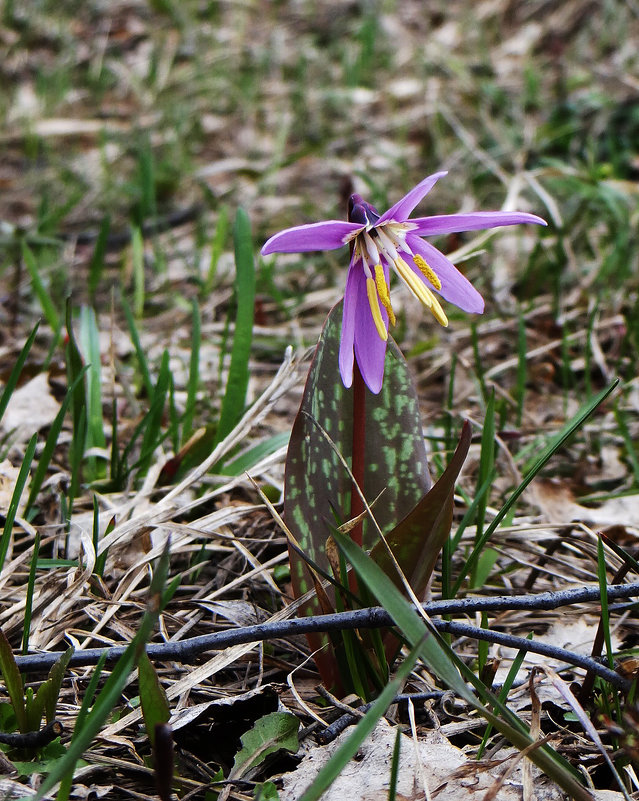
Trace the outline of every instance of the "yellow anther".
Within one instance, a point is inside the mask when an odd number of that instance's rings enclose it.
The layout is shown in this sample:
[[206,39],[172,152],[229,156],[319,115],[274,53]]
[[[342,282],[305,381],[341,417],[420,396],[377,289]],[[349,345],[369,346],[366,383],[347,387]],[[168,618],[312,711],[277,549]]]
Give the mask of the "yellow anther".
[[382,304],[388,313],[389,321],[393,327],[396,323],[396,318],[391,303],[389,291],[385,278],[383,268],[381,264],[377,264],[375,267],[375,282],[377,293]]
[[444,327],[448,327],[448,319],[441,306],[437,298],[433,295],[432,299],[433,303],[431,311],[436,320]]
[[443,326],[448,326],[448,320],[438,300],[433,293],[415,274],[404,260],[400,257],[394,263],[397,270],[400,276],[405,282],[414,295],[430,310],[438,322]]
[[366,278],[366,285],[368,300],[371,311],[376,328],[379,335],[382,340],[387,341],[388,337],[388,333],[382,317],[379,302],[375,280],[372,278]]
[[432,293],[428,290],[424,284],[413,272],[406,262],[400,257],[395,260],[394,264],[400,276],[418,300],[424,304],[427,308],[431,308],[432,304]]
[[427,279],[435,288],[437,290],[441,290],[442,285],[440,280],[432,268],[429,266],[421,255],[417,254],[412,257],[414,262],[418,268]]

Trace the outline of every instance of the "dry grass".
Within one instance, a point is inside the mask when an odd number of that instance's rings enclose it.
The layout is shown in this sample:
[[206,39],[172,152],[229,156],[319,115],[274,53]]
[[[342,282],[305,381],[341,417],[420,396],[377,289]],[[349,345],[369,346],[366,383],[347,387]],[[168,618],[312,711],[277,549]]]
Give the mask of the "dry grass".
[[[136,324],[154,381],[164,349],[169,352],[177,415],[186,409],[194,301],[201,319],[199,385],[193,430],[215,424],[225,384],[234,305],[232,239],[226,236],[214,271],[209,270],[219,219],[240,205],[249,211],[256,245],[283,226],[343,215],[343,202],[353,186],[381,207],[437,168],[451,171],[429,198],[425,213],[502,207],[537,211],[552,222],[547,233],[520,230],[442,243],[487,298],[487,314],[472,324],[452,309],[450,329],[437,331],[408,297],[396,293],[397,337],[416,378],[427,437],[441,467],[463,416],[483,427],[486,386],[496,388],[498,425],[497,476],[489,496],[489,521],[544,444],[585,399],[619,374],[626,383],[551,465],[491,542],[495,560],[480,591],[492,593],[551,590],[597,582],[597,530],[630,549],[636,538],[637,343],[637,173],[639,15],[634,3],[460,2],[435,3],[247,2],[192,3],[90,2],[67,8],[36,2],[6,5],[0,71],[4,84],[0,206],[2,277],[0,374],[5,381],[42,307],[19,248],[25,241],[36,255],[44,290],[61,316],[69,293],[73,310],[92,302],[98,321],[104,430],[109,448],[116,403],[120,447],[127,443],[149,404],[120,300],[134,294],[135,258],[130,226],[144,229],[144,310]],[[40,559],[73,559],[73,564],[42,563],[35,575],[29,648],[47,651],[127,643],[133,638],[146,602],[151,573],[169,535],[171,539],[170,577],[180,576],[179,586],[160,618],[158,643],[293,614],[285,580],[275,569],[286,563],[285,539],[257,494],[253,480],[280,501],[285,447],[279,447],[234,477],[210,472],[221,460],[290,430],[301,394],[309,349],[343,286],[341,255],[280,256],[275,266],[260,264],[248,399],[251,405],[237,428],[212,451],[190,447],[191,468],[175,478],[166,472],[177,447],[170,437],[161,443],[146,474],[132,473],[116,492],[103,481],[83,486],[67,519],[74,430],[67,418],[30,521],[19,513],[0,580],[0,625],[16,651],[20,648],[35,532],[41,533]],[[301,638],[204,654],[195,666],[157,665],[173,711],[268,687],[231,720],[215,703],[201,720],[178,730],[180,793],[206,789],[218,766],[231,766],[239,734],[280,701],[309,723],[302,701],[317,714],[316,675]],[[65,351],[46,321],[29,356],[21,384],[41,377],[7,412],[0,469],[0,508],[6,512],[28,439],[40,430],[35,466],[67,385]],[[112,719],[96,740],[78,777],[74,797],[108,787],[108,798],[146,798],[155,791],[133,678]],[[557,613],[504,613],[489,624],[517,634],[550,635],[575,650],[593,639],[598,610],[591,605]],[[558,750],[585,766],[598,788],[611,786],[599,753],[567,726],[555,732]],[[72,729],[92,668],[69,669],[60,699],[59,718]],[[481,450],[477,438],[461,479],[457,522],[475,493]],[[112,226],[95,295],[89,293],[96,232],[107,213]],[[638,632],[631,609],[614,619],[615,642],[630,652]],[[452,741],[476,749],[470,717]],[[476,532],[469,525],[453,562],[458,568]],[[476,642],[459,641],[455,648],[472,662],[478,652]],[[93,548],[94,497],[99,507],[99,548]],[[413,676],[412,689],[431,688],[423,670]],[[96,558],[108,554],[102,577],[95,573]],[[610,579],[620,561],[608,553]],[[491,656],[513,659],[494,646]],[[167,404],[161,427],[171,425]],[[234,797],[252,797],[241,786]]]

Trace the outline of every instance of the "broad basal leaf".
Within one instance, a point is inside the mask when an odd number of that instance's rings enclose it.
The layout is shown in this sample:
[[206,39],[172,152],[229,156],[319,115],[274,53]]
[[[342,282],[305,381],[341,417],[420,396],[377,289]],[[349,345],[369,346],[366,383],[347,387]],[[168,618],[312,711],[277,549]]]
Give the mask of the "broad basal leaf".
[[[468,452],[471,440],[471,425],[465,420],[458,446],[447,468],[433,487],[385,538],[400,568],[418,597],[425,591],[439,554],[451,529],[452,521],[455,483]],[[371,550],[371,557],[393,581],[402,590],[402,583],[384,544],[380,542]]]
[[[344,387],[339,373],[338,356],[341,328],[342,306],[341,302],[330,312],[321,335],[309,373],[300,409],[293,427],[286,462],[284,517],[303,554],[321,569],[331,574],[325,546],[332,529],[349,520],[351,507],[351,480],[346,464],[351,467],[354,391]],[[389,532],[414,508],[431,486],[417,400],[407,365],[397,345],[390,339],[387,349],[383,387],[377,396],[365,388],[365,478],[362,490],[382,531]],[[326,635],[316,634],[308,637],[323,680],[330,687],[338,688],[341,684],[337,660]],[[289,546],[292,582],[296,598],[318,585],[313,579],[306,560]],[[378,541],[377,530],[370,520],[365,520],[363,527],[363,545],[369,549]],[[302,609],[301,614],[316,614],[328,611],[316,598]],[[333,594],[330,590],[325,599],[332,603]]]
[[[339,374],[338,361],[342,308],[341,302],[329,314],[320,338],[308,377],[300,409],[294,425],[287,455],[284,512],[286,522],[305,553],[324,570],[330,568],[323,549],[331,528],[348,520],[350,509],[351,480],[340,456],[350,465],[352,444],[353,389],[344,388]],[[430,480],[417,400],[406,363],[396,344],[390,339],[387,353],[383,388],[377,396],[366,390],[366,477],[363,491],[370,505],[380,495],[372,511],[383,532],[389,532],[405,517],[430,488]],[[292,579],[296,594],[300,595],[313,585],[302,561],[292,555]],[[363,534],[364,547],[373,547],[377,540],[374,526],[366,521]]]

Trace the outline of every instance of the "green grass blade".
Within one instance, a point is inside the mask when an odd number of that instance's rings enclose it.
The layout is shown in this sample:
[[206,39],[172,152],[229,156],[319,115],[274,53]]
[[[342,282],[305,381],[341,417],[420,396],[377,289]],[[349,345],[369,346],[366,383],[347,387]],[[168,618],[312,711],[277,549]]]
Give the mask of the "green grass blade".
[[141,447],[140,458],[137,465],[139,474],[146,473],[153,457],[154,452],[163,437],[161,429],[162,422],[170,380],[169,355],[166,349],[163,354],[156,386],[151,397],[151,404],[149,412],[145,418],[146,424]]
[[29,640],[32,611],[33,595],[36,576],[36,570],[39,553],[41,534],[36,532],[33,549],[33,554],[31,560],[27,588],[23,621],[22,653],[27,655],[29,647]]
[[357,752],[360,747],[373,730],[390,705],[413,668],[418,656],[419,643],[412,650],[398,670],[396,676],[390,681],[359,723],[351,735],[330,758],[320,770],[312,783],[301,796],[299,801],[317,801]]
[[0,396],[0,421],[3,416],[12,395],[15,390],[25,363],[29,353],[37,334],[40,323],[37,322],[21,350],[19,355],[11,371],[5,387]]
[[95,297],[104,268],[107,245],[110,229],[110,218],[107,214],[103,219],[96,239],[94,249],[89,266],[88,288],[89,296],[91,303],[95,302]]
[[38,460],[37,466],[31,481],[29,494],[25,509],[25,516],[28,516],[34,505],[38,494],[41,488],[54,453],[66,414],[74,394],[76,387],[81,381],[87,368],[83,368],[73,384],[68,389],[57,415],[50,427],[46,442]]
[[82,462],[85,450],[87,433],[86,428],[87,417],[85,384],[84,380],[78,381],[78,377],[83,375],[84,369],[81,353],[76,340],[72,320],[72,306],[69,298],[66,308],[66,326],[68,339],[66,350],[67,379],[69,386],[74,388],[71,394],[72,426],[72,441],[70,449],[71,479],[69,490],[69,514],[71,514],[74,500],[77,495],[82,478]]
[[[106,450],[106,440],[104,432],[101,391],[101,365],[98,327],[95,313],[93,309],[85,306],[80,311],[80,330],[79,339],[85,363],[88,367],[87,376],[87,430],[86,449],[98,448]],[[90,456],[87,460],[86,475],[88,481],[93,481],[102,477],[106,474],[104,459],[99,460],[94,456]]]
[[144,350],[142,346],[133,313],[126,299],[122,298],[121,302],[137,358],[143,385],[145,389],[147,397],[151,398],[153,394],[153,385],[148,364]]
[[236,476],[242,475],[246,471],[250,471],[251,468],[263,459],[275,452],[280,448],[287,444],[290,438],[290,433],[287,431],[272,435],[272,436],[262,440],[229,463],[225,464],[221,472],[223,475]]
[[167,548],[158,562],[151,584],[147,608],[137,633],[123,654],[113,668],[111,674],[96,699],[92,709],[82,720],[82,727],[78,736],[73,738],[64,757],[57,761],[38,789],[35,799],[40,799],[58,782],[68,774],[73,774],[77,762],[102,727],[118,700],[129,679],[130,672],[134,669],[147,642],[151,636],[159,615],[161,598],[168,571],[169,554]]
[[0,670],[16,719],[19,731],[23,733],[28,730],[26,710],[24,696],[24,687],[22,677],[19,671],[10,645],[1,627],[0,630]]
[[519,427],[522,422],[525,396],[526,392],[527,370],[527,342],[525,320],[520,310],[518,318],[517,345],[518,349],[518,359],[516,379],[516,385],[514,395],[517,406],[517,413],[516,422]]
[[219,259],[223,251],[228,232],[229,224],[229,215],[227,206],[222,206],[219,212],[216,228],[211,247],[211,254],[207,276],[203,288],[203,293],[206,295],[211,292],[215,284],[217,273],[217,267]]
[[0,538],[0,572],[2,571],[7,553],[15,519],[22,494],[28,478],[31,465],[35,452],[38,436],[36,432],[32,437],[27,446],[11,499],[5,517],[5,522],[2,535]]
[[[506,678],[498,694],[498,700],[502,703],[506,702],[509,692],[518,674],[527,652],[521,649],[514,658]],[[493,729],[492,724],[489,723],[484,734],[483,739],[477,754],[477,760],[480,760],[488,742]],[[532,633],[528,635],[527,639],[532,639]]]
[[[479,469],[477,480],[477,491],[485,484],[489,476],[494,473],[495,457],[495,394],[493,388],[487,399],[485,418],[482,433]],[[479,542],[483,535],[486,511],[489,497],[489,491],[482,494],[477,507],[475,543]],[[478,560],[473,565],[471,572],[470,585],[473,589],[478,588],[477,577]]]
[[110,453],[109,476],[114,487],[118,490],[121,486],[123,464],[120,457],[118,438],[118,399],[114,397],[111,418],[111,448]]
[[[95,553],[98,554],[99,546],[99,505],[97,496],[94,493],[93,498],[93,521],[92,540]],[[108,553],[108,549],[107,549],[96,557],[94,569],[94,574],[101,577],[103,576],[105,566]]]
[[46,681],[42,683],[37,692],[36,698],[42,696],[44,710],[48,724],[55,719],[57,703],[65,672],[74,651],[74,647],[69,647],[52,667],[49,673]]
[[391,769],[389,783],[389,788],[388,801],[396,801],[397,793],[397,786],[399,770],[401,746],[401,729],[397,727],[396,732],[396,736],[391,763]]
[[[106,659],[105,652],[100,658],[92,674],[83,699],[79,712],[77,716],[72,737],[72,742],[80,737],[86,719],[94,699],[102,672]],[[68,801],[73,783],[75,762],[62,778],[60,784],[57,797],[57,801]]]
[[617,378],[610,385],[584,404],[581,408],[550,441],[539,457],[534,462],[521,483],[511,495],[500,510],[475,546],[462,569],[453,589],[452,596],[454,597],[461,587],[468,573],[474,566],[485,545],[511,509],[531,482],[553,456],[585,422],[602,402],[613,392],[619,383]]
[[617,405],[615,412],[615,418],[621,435],[624,441],[626,456],[632,466],[634,477],[634,481],[635,485],[639,486],[639,457],[635,443],[632,436],[628,425],[626,412]]
[[611,636],[607,589],[606,562],[604,544],[601,538],[597,538],[597,557],[598,579],[601,596],[600,602],[601,610],[601,620],[603,628],[607,654],[608,666],[614,670],[614,659]]
[[476,323],[471,323],[471,340],[475,366],[475,368],[481,391],[481,395],[484,403],[487,403],[489,395],[485,380],[484,369],[479,347],[479,339],[477,327]]
[[141,230],[138,226],[134,226],[132,230],[131,247],[131,253],[133,277],[133,310],[136,317],[141,318],[144,310],[145,296],[144,248],[144,242]]
[[30,275],[34,291],[39,301],[43,311],[44,316],[52,330],[57,336],[60,330],[61,325],[60,316],[51,297],[45,287],[39,274],[39,268],[35,256],[24,240],[22,243],[22,257],[25,264]]
[[170,718],[170,708],[166,693],[160,682],[156,671],[146,652],[142,652],[138,665],[139,689],[140,701],[147,735],[153,749],[155,745],[155,726],[159,723],[166,723]]
[[220,442],[229,434],[244,413],[249,376],[249,361],[252,341],[254,314],[255,288],[255,270],[249,217],[241,207],[237,212],[234,229],[236,275],[235,290],[237,306],[229,372],[219,420],[216,442]]
[[[424,621],[392,582],[369,557],[351,539],[336,531],[334,536],[339,548],[347,557],[353,566],[360,580],[364,581],[371,592],[375,595],[392,617],[410,645],[418,650],[421,657],[435,674],[464,699],[519,749],[523,750],[533,742],[524,724],[480,683],[455,655],[442,643],[441,639],[428,629]],[[530,753],[530,759],[566,792],[579,801],[592,801],[589,792],[576,780],[574,772],[558,753],[545,745]],[[476,690],[480,691],[483,703],[478,700],[469,689],[466,681],[471,681]],[[483,704],[487,702],[499,711],[500,718]],[[464,672],[463,678],[460,672],[461,668]]]
[[193,431],[193,423],[194,411],[199,383],[199,371],[201,336],[201,319],[199,309],[197,302],[193,299],[192,306],[192,324],[191,351],[189,371],[187,386],[187,393],[186,410],[183,417],[182,426],[182,443],[186,442]]

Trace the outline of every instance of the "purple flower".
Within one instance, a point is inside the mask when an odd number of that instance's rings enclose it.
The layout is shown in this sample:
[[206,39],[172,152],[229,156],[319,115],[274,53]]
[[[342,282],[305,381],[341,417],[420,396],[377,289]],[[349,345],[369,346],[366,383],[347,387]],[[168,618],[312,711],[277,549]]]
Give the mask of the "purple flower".
[[355,356],[366,385],[374,393],[378,393],[382,386],[389,321],[394,326],[395,320],[389,293],[389,278],[391,268],[406,285],[412,294],[446,327],[448,320],[435,293],[467,312],[480,313],[485,309],[482,296],[442,253],[421,237],[524,223],[547,224],[539,216],[520,212],[479,212],[409,218],[411,212],[446,172],[438,172],[426,178],[381,216],[374,207],[355,194],[349,200],[348,221],[332,220],[290,228],[271,237],[262,248],[262,255],[278,252],[301,252],[336,249],[347,244],[351,245],[351,257],[345,290],[339,360],[339,369],[344,385],[350,388],[353,378],[353,360]]

